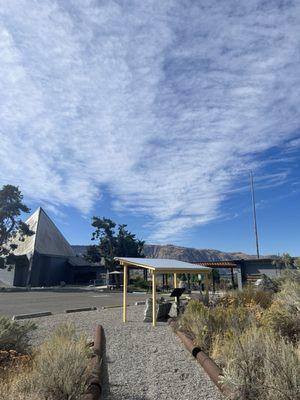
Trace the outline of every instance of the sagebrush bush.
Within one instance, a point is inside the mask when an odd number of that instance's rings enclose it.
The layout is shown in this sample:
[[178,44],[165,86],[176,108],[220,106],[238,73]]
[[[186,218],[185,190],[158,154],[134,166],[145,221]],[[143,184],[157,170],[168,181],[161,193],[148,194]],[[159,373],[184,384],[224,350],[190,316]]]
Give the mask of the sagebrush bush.
[[184,331],[192,337],[195,343],[205,351],[211,353],[213,343],[216,339],[225,336],[231,336],[236,334],[242,332],[254,323],[256,317],[245,307],[226,307],[219,305],[211,308],[196,300],[191,300],[188,304],[184,313],[180,318],[177,324],[178,328]]
[[228,338],[223,340],[222,353],[223,361],[226,366],[223,371],[224,375],[223,382],[230,386],[236,393],[239,400],[300,400],[300,360],[296,350],[293,345],[271,332],[253,327],[239,336],[234,338]]
[[300,282],[290,280],[286,280],[281,286],[281,289],[279,293],[276,294],[275,298],[285,304],[285,305],[291,312],[295,312],[300,313]]
[[76,400],[80,398],[87,388],[87,381],[90,374],[90,364],[91,350],[87,345],[87,338],[83,336],[77,337],[73,326],[69,325],[61,325],[56,329],[51,337],[38,347],[31,369],[21,374],[17,375],[11,384],[10,399],[16,398],[25,399],[33,399],[37,398],[41,400]]
[[229,292],[222,296],[220,300],[220,304],[224,305],[225,307],[232,306],[244,306],[244,307],[255,304],[265,309],[269,307],[272,301],[273,294],[271,292],[262,290],[256,289],[250,286],[249,286],[240,291],[233,291]]
[[15,321],[13,321],[8,318],[4,317],[0,317],[0,350],[6,351],[13,350],[18,352],[23,353],[27,352],[29,348],[29,338],[30,334],[36,327],[34,323],[28,321],[22,323]]
[[262,325],[269,328],[294,342],[298,341],[300,338],[300,284],[295,281],[287,280],[282,284],[280,292],[275,295],[274,300],[270,307],[262,316],[261,321]]
[[291,282],[295,282],[299,284],[300,284],[300,268],[286,268],[282,270],[280,275],[276,280],[280,287],[283,284],[288,281]]

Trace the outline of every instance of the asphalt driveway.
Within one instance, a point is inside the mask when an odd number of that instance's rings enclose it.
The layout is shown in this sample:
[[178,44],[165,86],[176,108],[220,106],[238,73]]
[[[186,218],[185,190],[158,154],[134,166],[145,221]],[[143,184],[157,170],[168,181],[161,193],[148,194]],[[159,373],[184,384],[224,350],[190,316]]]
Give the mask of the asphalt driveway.
[[[38,312],[49,311],[56,314],[64,312],[67,309],[96,306],[95,307],[122,305],[122,293],[96,292],[91,291],[79,292],[66,292],[44,291],[37,291],[35,292],[4,292],[0,293],[0,315],[3,315],[11,317],[14,315]],[[143,300],[152,295],[128,293],[128,304],[133,304],[137,301]]]

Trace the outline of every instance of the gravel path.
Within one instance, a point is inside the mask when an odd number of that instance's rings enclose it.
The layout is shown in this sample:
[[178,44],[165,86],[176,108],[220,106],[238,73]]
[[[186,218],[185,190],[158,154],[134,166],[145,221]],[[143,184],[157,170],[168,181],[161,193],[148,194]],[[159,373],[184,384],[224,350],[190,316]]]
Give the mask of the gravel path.
[[65,322],[72,322],[76,325],[78,332],[86,332],[92,339],[95,326],[98,322],[104,327],[107,344],[107,365],[109,376],[109,385],[106,386],[103,398],[107,400],[192,400],[218,400],[222,398],[218,390],[191,356],[189,355],[171,329],[166,323],[159,323],[155,329],[151,324],[142,322],[143,314],[143,306],[128,307],[128,324],[122,324],[122,309],[120,308],[72,314],[60,314],[49,317],[39,318],[36,322],[39,328],[35,333],[35,340],[40,341],[51,333],[56,325]]

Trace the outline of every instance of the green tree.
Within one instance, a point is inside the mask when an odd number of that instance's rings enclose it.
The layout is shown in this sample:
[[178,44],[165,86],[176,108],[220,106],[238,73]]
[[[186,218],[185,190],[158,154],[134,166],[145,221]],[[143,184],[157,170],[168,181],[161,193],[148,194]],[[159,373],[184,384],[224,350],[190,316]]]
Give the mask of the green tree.
[[92,245],[87,247],[86,253],[84,256],[85,259],[90,262],[94,263],[98,263],[101,261],[101,257],[98,246],[94,245]]
[[5,268],[5,266],[13,260],[13,251],[18,247],[17,244],[11,244],[12,240],[18,237],[20,241],[24,241],[26,236],[30,236],[34,234],[34,232],[30,230],[28,225],[19,218],[22,212],[25,213],[29,213],[30,209],[23,203],[23,196],[20,191],[19,188],[11,185],[4,185],[0,191],[0,268]]
[[218,270],[214,268],[212,270],[212,278],[213,288],[213,292],[215,292],[215,287],[216,283],[219,284],[220,282],[220,274]]
[[92,235],[92,240],[99,240],[98,250],[100,255],[104,258],[106,267],[113,269],[116,264],[113,257],[142,257],[142,253],[144,242],[136,238],[136,235],[127,230],[127,225],[123,224],[118,225],[109,218],[105,218],[93,217],[92,221],[92,225],[95,229]]
[[122,224],[118,226],[118,231],[116,239],[117,239],[117,256],[124,257],[142,257],[142,254],[144,245],[144,241],[137,239],[135,234],[133,234],[126,229],[128,225],[124,224]]

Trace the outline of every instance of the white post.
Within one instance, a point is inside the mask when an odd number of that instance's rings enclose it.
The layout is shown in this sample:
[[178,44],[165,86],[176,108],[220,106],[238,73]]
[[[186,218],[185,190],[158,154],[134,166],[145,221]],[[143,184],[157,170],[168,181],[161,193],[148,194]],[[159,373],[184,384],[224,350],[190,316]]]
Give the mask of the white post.
[[156,274],[154,270],[152,273],[152,322],[154,328],[156,325]]
[[238,289],[238,290],[242,290],[242,279],[241,272],[241,268],[236,268],[237,275]]
[[124,265],[124,269],[123,284],[123,322],[126,322],[127,320],[127,269],[128,269],[127,265]]

